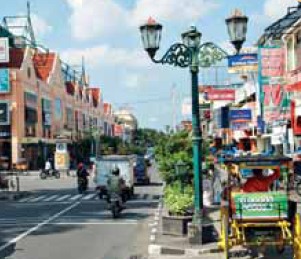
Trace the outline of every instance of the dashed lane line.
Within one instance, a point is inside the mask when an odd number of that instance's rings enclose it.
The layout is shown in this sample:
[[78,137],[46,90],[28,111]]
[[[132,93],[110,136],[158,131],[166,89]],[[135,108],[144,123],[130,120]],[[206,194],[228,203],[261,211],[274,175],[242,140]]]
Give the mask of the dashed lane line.
[[72,204],[63,210],[55,214],[49,218],[47,220],[43,221],[35,226],[22,233],[16,237],[12,239],[0,247],[0,253],[11,245],[16,243],[32,233],[36,231],[40,228],[48,224],[52,221],[53,221],[65,213],[76,207],[80,204],[80,201],[79,201]]

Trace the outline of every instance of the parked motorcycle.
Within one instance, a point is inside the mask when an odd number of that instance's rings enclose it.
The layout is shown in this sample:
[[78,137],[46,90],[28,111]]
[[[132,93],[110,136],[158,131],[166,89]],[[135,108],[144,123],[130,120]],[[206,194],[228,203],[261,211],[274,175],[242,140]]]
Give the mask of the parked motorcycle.
[[58,170],[54,169],[47,170],[43,169],[40,172],[40,178],[43,179],[43,180],[48,178],[49,177],[55,177],[57,179],[61,178],[60,177],[60,172]]
[[123,206],[122,199],[120,195],[116,193],[112,193],[110,196],[110,209],[112,213],[113,218],[119,218],[122,210],[123,210],[124,207]]
[[87,191],[88,187],[88,179],[87,179],[80,177],[78,179],[78,190],[79,194],[81,194]]

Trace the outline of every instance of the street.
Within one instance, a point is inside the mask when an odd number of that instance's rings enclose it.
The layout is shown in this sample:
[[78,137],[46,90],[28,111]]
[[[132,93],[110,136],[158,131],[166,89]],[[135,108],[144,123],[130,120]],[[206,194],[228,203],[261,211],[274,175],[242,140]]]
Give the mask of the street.
[[[109,259],[130,258],[136,256],[143,258],[147,255],[147,246],[149,242],[149,223],[160,198],[162,187],[156,182],[157,176],[155,170],[151,169],[152,179],[156,186],[136,187],[135,198],[127,203],[127,208],[123,211],[121,219],[113,220],[110,212],[105,201],[99,199],[93,189],[93,183],[90,184],[90,191],[84,195],[78,194],[76,190],[76,178],[72,177],[58,180],[41,180],[35,177],[25,180],[27,189],[32,184],[34,191],[29,196],[16,201],[1,202],[0,221],[0,258],[19,259],[28,259],[37,258],[41,259],[60,258],[100,258]],[[50,187],[41,189],[42,185]]]

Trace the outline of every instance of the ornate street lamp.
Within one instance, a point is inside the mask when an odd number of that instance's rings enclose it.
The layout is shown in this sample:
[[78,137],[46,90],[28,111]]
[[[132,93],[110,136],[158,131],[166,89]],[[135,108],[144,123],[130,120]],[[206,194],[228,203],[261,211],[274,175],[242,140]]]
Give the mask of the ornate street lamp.
[[228,29],[228,33],[230,38],[231,43],[233,44],[237,52],[238,53],[239,53],[242,47],[242,46],[246,39],[247,28],[248,18],[247,16],[243,15],[241,11],[237,9],[235,9],[233,13],[230,17],[226,19],[226,24]]
[[144,48],[148,53],[153,62],[163,64],[167,64],[184,68],[190,67],[192,86],[192,102],[193,146],[193,160],[195,193],[193,231],[195,233],[195,237],[191,239],[192,242],[201,243],[202,241],[202,217],[203,213],[202,180],[202,160],[203,156],[201,146],[202,148],[202,134],[200,126],[199,101],[198,76],[199,67],[208,67],[222,60],[228,56],[226,52],[216,45],[210,42],[201,44],[201,34],[194,25],[186,32],[182,33],[182,37],[183,43],[173,43],[161,59],[155,59],[155,54],[159,47],[161,38],[162,26],[150,17],[145,25],[140,26],[140,30],[144,47]]

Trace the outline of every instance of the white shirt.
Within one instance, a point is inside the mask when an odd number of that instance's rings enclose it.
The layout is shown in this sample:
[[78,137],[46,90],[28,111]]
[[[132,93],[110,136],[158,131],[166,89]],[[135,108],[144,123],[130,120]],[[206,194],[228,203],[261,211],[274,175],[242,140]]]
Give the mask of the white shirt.
[[46,161],[45,166],[45,170],[50,170],[51,168],[51,163],[48,161]]

